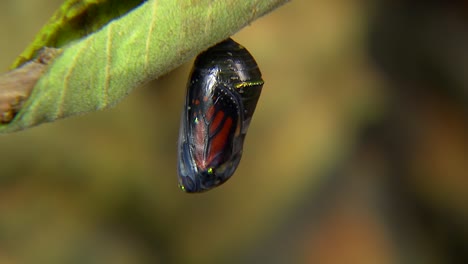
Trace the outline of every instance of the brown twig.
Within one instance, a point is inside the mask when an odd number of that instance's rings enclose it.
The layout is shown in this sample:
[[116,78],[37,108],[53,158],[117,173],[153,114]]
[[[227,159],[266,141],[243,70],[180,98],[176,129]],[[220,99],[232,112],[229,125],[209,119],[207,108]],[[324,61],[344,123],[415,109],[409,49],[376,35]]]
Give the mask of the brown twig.
[[36,83],[45,71],[50,62],[60,53],[59,49],[50,48],[44,47],[39,53],[37,58],[31,61],[26,63],[20,67],[4,74],[0,75],[0,123],[7,123],[11,122],[31,93]]

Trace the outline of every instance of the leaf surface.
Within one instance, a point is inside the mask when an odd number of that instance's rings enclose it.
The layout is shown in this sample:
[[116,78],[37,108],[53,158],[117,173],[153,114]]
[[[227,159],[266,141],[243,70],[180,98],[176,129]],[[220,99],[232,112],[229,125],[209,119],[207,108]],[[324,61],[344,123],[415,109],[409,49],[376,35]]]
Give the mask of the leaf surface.
[[230,36],[254,20],[286,2],[286,0],[148,0],[119,18],[113,20],[97,31],[63,47],[62,53],[53,61],[44,75],[40,78],[22,109],[11,123],[0,126],[0,133],[13,132],[58,119],[107,108],[119,102],[137,86],[170,71],[212,45]]
[[72,42],[90,34],[98,30],[110,21],[127,13],[140,4],[145,0],[66,0],[62,5],[49,20],[47,24],[40,30],[35,39],[15,61],[11,68],[13,69],[34,58],[43,47],[47,47],[60,48]]

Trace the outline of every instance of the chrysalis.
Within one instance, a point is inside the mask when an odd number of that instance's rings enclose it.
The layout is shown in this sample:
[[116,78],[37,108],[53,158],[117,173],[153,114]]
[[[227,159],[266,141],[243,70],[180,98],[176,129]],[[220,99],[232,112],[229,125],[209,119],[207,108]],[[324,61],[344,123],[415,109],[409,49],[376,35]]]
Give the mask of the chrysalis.
[[252,55],[242,46],[229,38],[200,54],[196,59],[188,82],[186,99],[181,121],[178,144],[178,163],[179,185],[182,190],[189,193],[206,191],[220,185],[230,178],[236,169],[242,156],[243,144],[247,131],[264,83],[261,77],[261,73]]

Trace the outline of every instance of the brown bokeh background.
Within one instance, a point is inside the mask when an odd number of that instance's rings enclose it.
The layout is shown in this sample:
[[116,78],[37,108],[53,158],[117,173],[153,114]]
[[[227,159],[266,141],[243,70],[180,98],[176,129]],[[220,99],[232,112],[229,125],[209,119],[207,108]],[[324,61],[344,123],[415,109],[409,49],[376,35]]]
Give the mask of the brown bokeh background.
[[[185,194],[177,188],[176,158],[179,118],[191,61],[162,78],[137,89],[113,109],[42,125],[22,132],[0,136],[0,263],[361,263],[468,263],[468,139],[467,104],[468,77],[468,5],[430,1],[422,5],[412,1],[322,1],[293,1],[242,30],[233,38],[248,48],[257,60],[266,83],[245,143],[242,162],[232,179],[217,189],[198,195]],[[60,4],[62,0],[5,0],[0,3],[0,68],[4,72]]]

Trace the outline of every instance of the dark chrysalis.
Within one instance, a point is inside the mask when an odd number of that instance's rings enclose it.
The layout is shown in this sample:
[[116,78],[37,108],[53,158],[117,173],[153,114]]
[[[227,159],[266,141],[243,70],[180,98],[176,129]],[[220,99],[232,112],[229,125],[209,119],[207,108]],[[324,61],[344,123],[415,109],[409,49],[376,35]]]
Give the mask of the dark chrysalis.
[[186,100],[181,122],[178,145],[178,163],[179,185],[182,190],[190,193],[206,191],[220,185],[229,179],[236,169],[241,159],[243,144],[247,131],[264,83],[261,77],[261,73],[252,55],[242,46],[229,38],[200,54],[196,59],[188,83]]

